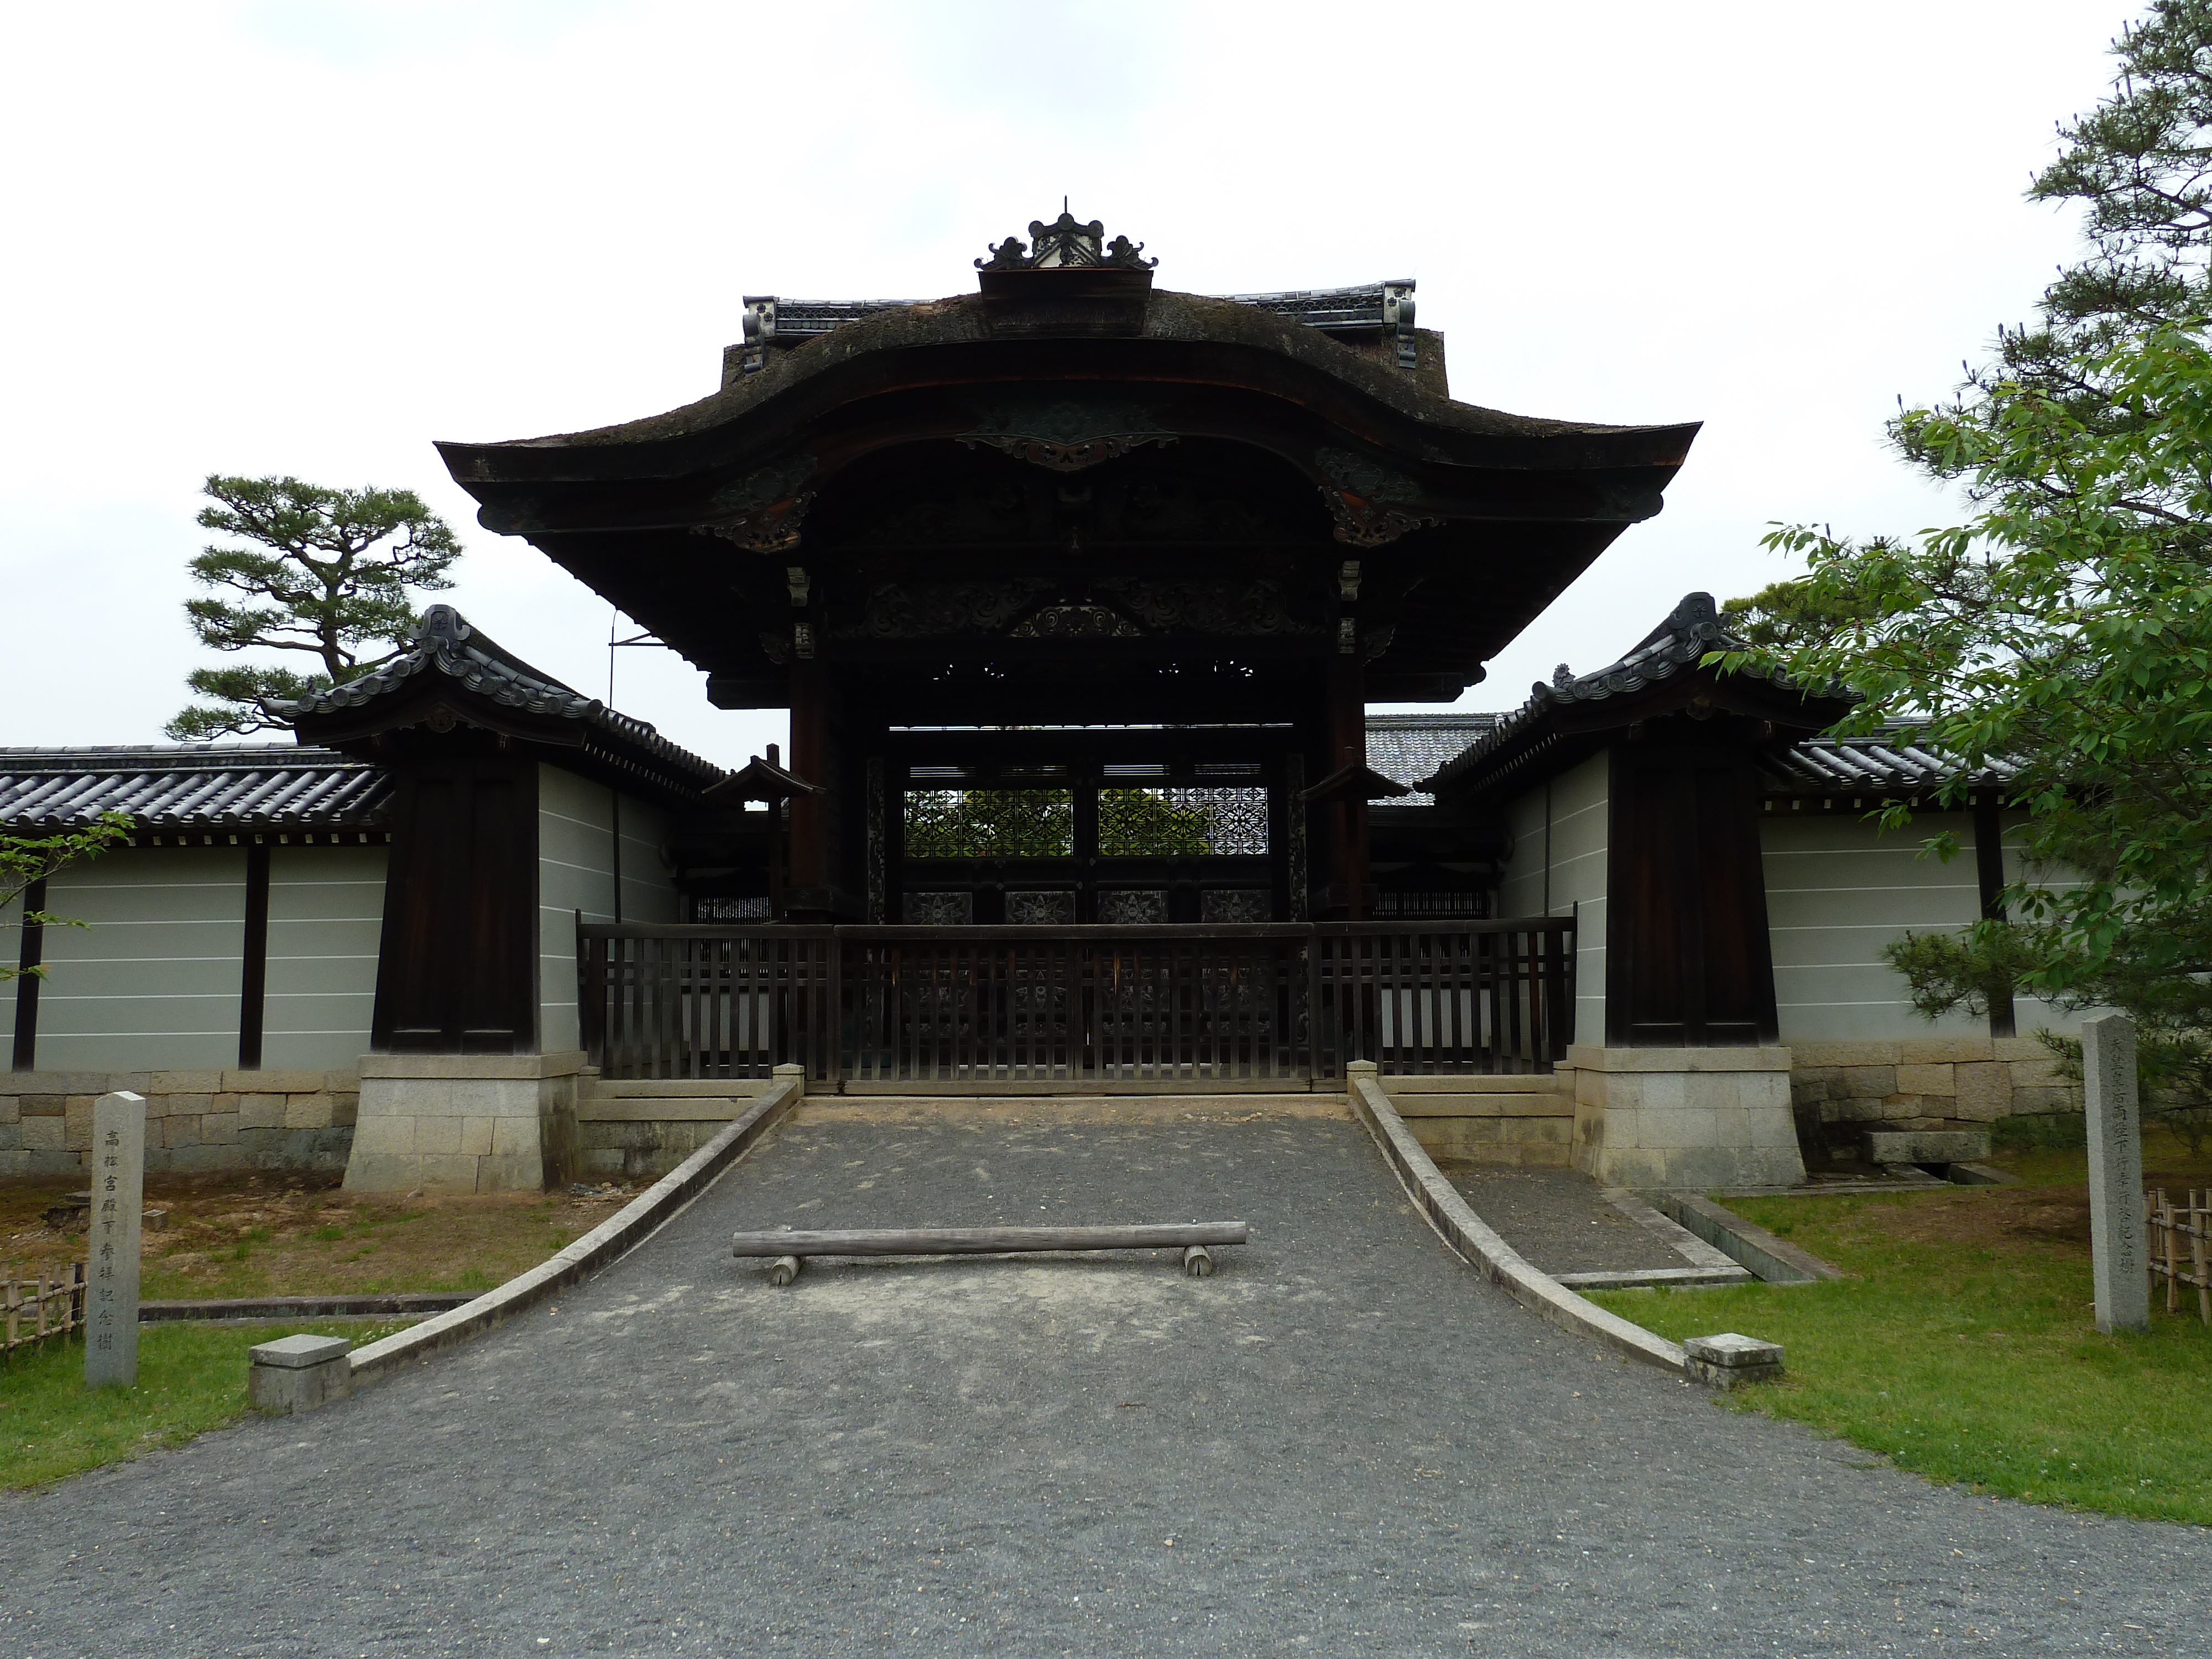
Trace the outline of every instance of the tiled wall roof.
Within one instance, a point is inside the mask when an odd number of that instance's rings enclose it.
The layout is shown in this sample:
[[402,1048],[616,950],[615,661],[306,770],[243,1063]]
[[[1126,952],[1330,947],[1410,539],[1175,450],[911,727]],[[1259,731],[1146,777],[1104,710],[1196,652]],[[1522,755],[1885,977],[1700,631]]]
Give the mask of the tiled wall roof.
[[[1419,782],[1486,735],[1501,717],[1491,713],[1456,712],[1446,714],[1370,714],[1367,719],[1368,764],[1395,782],[1411,787]],[[1434,798],[1418,792],[1390,803],[1398,805],[1427,805]]]
[[0,749],[0,823],[15,831],[85,825],[106,811],[127,812],[143,830],[201,830],[242,827],[284,830],[381,829],[388,825],[393,785],[378,767],[330,750],[284,745],[98,747],[64,750]]
[[435,605],[426,611],[413,647],[355,679],[309,694],[296,702],[271,704],[272,709],[287,718],[329,714],[368,703],[398,689],[418,673],[439,672],[501,706],[577,722],[647,758],[694,789],[703,791],[727,775],[720,768],[660,736],[652,724],[620,713],[529,665],[476,629],[451,605]]

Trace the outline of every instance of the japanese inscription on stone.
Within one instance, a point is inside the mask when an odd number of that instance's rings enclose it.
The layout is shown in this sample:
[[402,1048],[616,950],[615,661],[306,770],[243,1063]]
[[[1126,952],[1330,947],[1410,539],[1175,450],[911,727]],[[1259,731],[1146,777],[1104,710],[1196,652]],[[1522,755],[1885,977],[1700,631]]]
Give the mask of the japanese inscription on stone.
[[135,1092],[118,1091],[101,1097],[95,1105],[90,1164],[92,1203],[86,1329],[86,1379],[88,1385],[134,1385],[137,1378],[143,1197],[146,1116],[146,1101]]
[[2125,1016],[2112,1015],[2083,1022],[2082,1031],[2096,1324],[2100,1333],[2148,1329],[2147,1236],[2142,1184],[2136,1034]]

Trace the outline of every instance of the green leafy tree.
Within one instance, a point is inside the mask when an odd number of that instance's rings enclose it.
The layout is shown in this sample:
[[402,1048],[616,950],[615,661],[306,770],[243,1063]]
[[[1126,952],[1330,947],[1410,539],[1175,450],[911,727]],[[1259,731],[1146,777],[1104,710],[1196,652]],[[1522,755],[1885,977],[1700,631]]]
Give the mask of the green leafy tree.
[[[419,622],[410,594],[451,587],[445,573],[463,550],[451,530],[411,490],[332,489],[289,477],[250,478],[210,476],[204,490],[213,501],[198,514],[197,524],[234,540],[206,547],[187,567],[194,580],[214,594],[186,602],[188,622],[202,643],[225,654],[255,650],[305,653],[320,665],[305,673],[284,666],[252,665],[196,669],[187,678],[191,690],[213,702],[188,705],[166,728],[172,738],[197,739],[284,726],[265,706],[350,679],[406,649]],[[364,647],[388,647],[365,656]]]
[[[1762,659],[1810,683],[1839,679],[1864,696],[1844,730],[1895,726],[1959,763],[1936,804],[1962,806],[1971,774],[1995,757],[2016,763],[2030,864],[2068,871],[2070,885],[2016,884],[2005,896],[2014,922],[1984,922],[1963,939],[1971,960],[1943,962],[1917,945],[1899,963],[1935,1003],[2010,976],[2044,996],[2127,995],[2147,1015],[2151,987],[2189,985],[2212,969],[2212,0],[2160,0],[2113,45],[2122,71],[2107,100],[2062,131],[2063,154],[2033,181],[2032,199],[2081,204],[2088,214],[2087,252],[2049,288],[2031,325],[2001,331],[1994,356],[1944,404],[1902,411],[1890,435],[1905,459],[1963,489],[1973,509],[1966,523],[1910,537],[1854,540],[1804,525],[1776,529],[1767,544],[1805,558],[1808,574],[1729,607],[1755,648],[1725,660]],[[1912,816],[1895,802],[1884,813],[1893,828]],[[1956,844],[1937,835],[1929,847],[1947,858]]]
[[1051,857],[1069,855],[1073,849],[1073,798],[1066,790],[916,791],[907,796],[905,836],[908,854],[919,857],[969,858],[1001,856]]
[[[70,866],[93,857],[128,836],[133,821],[125,814],[106,811],[92,824],[43,836],[25,836],[0,833],[0,915],[25,897],[29,889]],[[84,927],[84,922],[43,910],[24,911],[17,919],[25,925]],[[24,970],[15,964],[0,963],[0,982],[23,975],[45,976],[44,965]]]
[[1202,802],[1180,803],[1161,792],[1146,789],[1102,790],[1099,799],[1099,852],[1105,856],[1158,857],[1204,854],[1212,850],[1214,826],[1214,813]]
[[[908,853],[917,857],[1068,856],[1073,849],[1073,796],[1066,790],[915,791],[907,797],[905,836]],[[1179,804],[1157,789],[1103,789],[1099,795],[1098,851],[1104,856],[1170,856],[1206,854],[1211,848],[1214,826],[1213,811],[1204,803]]]

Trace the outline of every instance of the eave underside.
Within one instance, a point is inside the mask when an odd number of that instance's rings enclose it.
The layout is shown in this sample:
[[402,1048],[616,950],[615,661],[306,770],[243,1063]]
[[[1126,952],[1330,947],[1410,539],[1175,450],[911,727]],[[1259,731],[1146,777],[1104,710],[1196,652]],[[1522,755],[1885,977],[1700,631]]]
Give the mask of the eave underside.
[[490,528],[525,538],[703,671],[722,706],[781,706],[793,663],[816,661],[851,696],[916,707],[918,718],[963,719],[994,696],[1044,699],[1029,718],[1097,719],[1116,701],[1199,696],[1205,718],[1235,718],[1306,683],[1336,653],[1356,652],[1374,700],[1450,701],[1628,526],[1656,512],[1695,428],[1599,428],[1498,416],[1373,379],[1372,364],[1325,339],[1269,352],[1242,339],[975,339],[869,350],[872,322],[849,325],[791,355],[812,365],[706,419],[706,409],[576,439],[441,448]]

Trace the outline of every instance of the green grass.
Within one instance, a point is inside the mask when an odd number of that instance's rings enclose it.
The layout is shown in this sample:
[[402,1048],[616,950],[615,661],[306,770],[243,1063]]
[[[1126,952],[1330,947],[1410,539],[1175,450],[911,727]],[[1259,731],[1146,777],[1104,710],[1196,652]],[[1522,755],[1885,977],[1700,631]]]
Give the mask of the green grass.
[[1730,1404],[1808,1423],[1932,1480],[2016,1498],[2130,1516],[2212,1525],[2212,1329],[2155,1306],[2148,1334],[2106,1337],[2095,1334],[2088,1255],[2076,1238],[2038,1233],[2035,1206],[2081,1167],[2080,1153],[2028,1152],[2014,1166],[2029,1187],[1906,1194],[1731,1200],[1729,1207],[1844,1269],[1852,1278],[1808,1286],[1750,1285],[1693,1292],[1611,1291],[1591,1299],[1673,1340],[1735,1330],[1786,1346],[1785,1378],[1729,1395]]
[[345,1336],[358,1346],[402,1328],[413,1322],[398,1322],[248,1325],[162,1322],[141,1328],[138,1382],[131,1389],[88,1389],[83,1379],[84,1350],[81,1340],[49,1343],[36,1350],[21,1350],[0,1364],[0,1490],[40,1486],[100,1467],[183,1443],[197,1435],[240,1420],[248,1411],[246,1382],[252,1346],[301,1331]]

